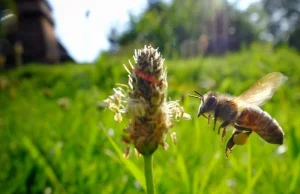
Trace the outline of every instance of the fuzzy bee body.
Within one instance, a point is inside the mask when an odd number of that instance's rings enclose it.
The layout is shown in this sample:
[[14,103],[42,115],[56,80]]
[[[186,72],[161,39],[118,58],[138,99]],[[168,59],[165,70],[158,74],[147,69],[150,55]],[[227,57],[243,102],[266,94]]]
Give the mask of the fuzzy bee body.
[[274,93],[287,79],[287,77],[280,73],[276,72],[267,75],[261,79],[254,85],[240,96],[235,97],[225,94],[219,94],[212,92],[202,95],[196,92],[200,97],[201,101],[198,111],[198,116],[205,116],[209,122],[212,117],[214,119],[213,128],[215,130],[217,120],[221,120],[221,124],[218,129],[218,135],[222,128],[222,142],[226,132],[226,127],[233,126],[235,130],[227,143],[225,152],[227,157],[234,145],[241,145],[245,144],[250,134],[254,132],[260,136],[263,139],[269,143],[276,144],[282,144],[284,139],[284,133],[282,129],[275,119],[274,119],[266,112],[259,107],[265,102],[271,98]]
[[282,129],[275,119],[271,117],[268,113],[262,110],[258,107],[251,106],[249,107],[244,109],[236,119],[235,122],[236,125],[245,127],[250,129],[256,133],[262,138],[269,143],[276,144],[280,144],[280,146],[283,142],[284,133]]

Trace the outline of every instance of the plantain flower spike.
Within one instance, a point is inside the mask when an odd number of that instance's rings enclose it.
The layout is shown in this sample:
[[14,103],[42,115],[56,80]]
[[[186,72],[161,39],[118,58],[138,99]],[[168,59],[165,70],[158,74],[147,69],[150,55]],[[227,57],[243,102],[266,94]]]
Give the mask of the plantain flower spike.
[[[183,108],[179,105],[178,101],[166,101],[168,84],[167,81],[167,73],[162,56],[158,51],[151,46],[145,46],[143,49],[135,50],[135,55],[133,56],[135,63],[133,66],[129,60],[129,67],[124,65],[124,67],[128,73],[128,85],[118,84],[118,88],[114,88],[114,94],[110,96],[105,100],[106,107],[115,113],[114,117],[116,121],[122,121],[122,115],[126,116],[130,119],[128,127],[124,131],[123,141],[128,144],[133,144],[138,153],[143,155],[152,154],[158,147],[160,145],[166,149],[168,145],[165,141],[166,136],[173,126],[172,120],[188,119],[187,120],[191,118],[189,114],[185,113]],[[175,131],[171,135],[173,141],[176,140]],[[125,157],[129,155],[128,149],[126,149]]]

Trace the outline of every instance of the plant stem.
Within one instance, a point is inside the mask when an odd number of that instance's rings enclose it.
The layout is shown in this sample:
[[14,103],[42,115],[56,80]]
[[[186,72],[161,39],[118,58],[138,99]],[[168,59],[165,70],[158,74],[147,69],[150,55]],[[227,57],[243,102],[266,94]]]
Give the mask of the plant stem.
[[154,186],[153,171],[153,155],[151,154],[146,154],[148,155],[143,155],[144,157],[144,170],[146,182],[147,192],[147,194],[154,194],[155,192]]

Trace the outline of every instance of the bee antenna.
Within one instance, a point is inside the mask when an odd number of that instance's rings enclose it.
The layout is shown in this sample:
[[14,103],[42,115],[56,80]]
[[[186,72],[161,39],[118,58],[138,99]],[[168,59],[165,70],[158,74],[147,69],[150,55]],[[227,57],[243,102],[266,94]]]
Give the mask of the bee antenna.
[[201,99],[201,97],[193,95],[187,95],[190,97]]
[[203,95],[198,92],[195,90],[194,91],[195,93],[199,95],[200,96],[190,95],[187,96],[197,98],[199,99],[203,98]]
[[193,91],[201,97],[202,97],[204,96],[197,91],[195,90]]

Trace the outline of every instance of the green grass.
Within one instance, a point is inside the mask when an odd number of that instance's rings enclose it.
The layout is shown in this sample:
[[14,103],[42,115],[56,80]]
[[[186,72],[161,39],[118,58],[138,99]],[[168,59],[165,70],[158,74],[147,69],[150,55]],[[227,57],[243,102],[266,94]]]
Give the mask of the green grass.
[[[300,118],[300,55],[291,49],[281,48],[274,50],[269,46],[254,45],[250,48],[236,53],[230,53],[222,57],[207,57],[203,59],[181,60],[174,61],[166,59],[165,63],[168,67],[169,95],[170,99],[181,99],[186,112],[192,114],[193,120],[175,123],[173,130],[177,133],[177,145],[172,144],[171,137],[166,137],[171,147],[166,151],[160,148],[154,153],[154,166],[155,186],[158,193],[300,193]],[[92,65],[41,66],[37,64],[2,73],[0,80],[0,193],[42,193],[50,188],[53,193],[144,193],[143,158],[137,158],[133,153],[129,159],[121,157],[126,145],[121,140],[122,131],[126,126],[126,120],[121,123],[114,122],[112,113],[97,105],[110,94],[116,83],[127,83],[127,75],[121,64],[127,64],[133,53],[129,53],[128,57],[105,56],[100,61]],[[282,154],[277,153],[278,146],[269,144],[263,141],[256,135],[251,135],[247,145],[236,147],[227,160],[224,153],[225,145],[221,145],[221,137],[214,132],[205,119],[196,117],[199,102],[195,99],[186,97],[195,89],[203,93],[212,90],[238,95],[266,74],[275,71],[280,71],[289,77],[288,82],[276,92],[274,96],[263,108],[279,122],[286,134],[285,141],[286,151]],[[230,137],[230,131],[226,136],[225,142]],[[57,103],[63,97],[62,104]]]

